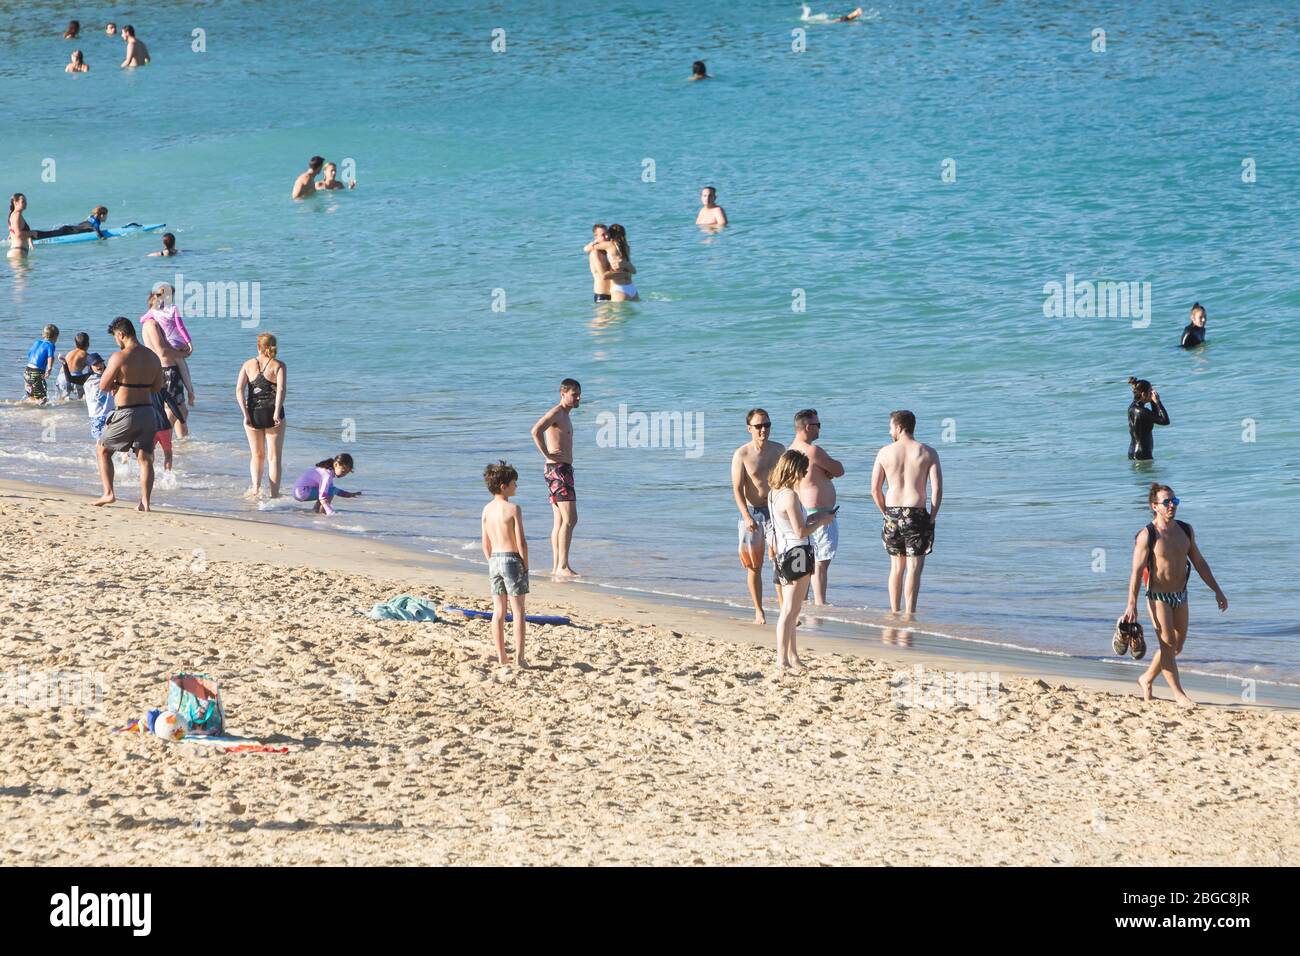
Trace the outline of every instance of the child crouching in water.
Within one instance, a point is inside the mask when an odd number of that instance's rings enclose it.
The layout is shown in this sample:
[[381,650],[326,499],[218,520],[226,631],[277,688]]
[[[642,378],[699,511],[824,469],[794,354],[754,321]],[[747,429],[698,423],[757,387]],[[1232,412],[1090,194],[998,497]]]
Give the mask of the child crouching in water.
[[505,649],[504,632],[507,597],[513,616],[517,666],[525,667],[525,596],[529,590],[527,541],[524,530],[521,508],[508,500],[517,492],[518,472],[503,460],[485,468],[484,477],[485,483],[493,498],[483,509],[481,521],[483,552],[489,563],[489,578],[494,604],[491,628],[500,664],[512,663]]
[[335,513],[331,503],[334,495],[347,498],[361,496],[361,491],[349,492],[334,486],[334,479],[343,477],[352,472],[354,468],[352,455],[343,452],[334,458],[321,461],[303,474],[294,485],[293,498],[301,503],[316,498],[315,513],[323,512],[329,517]]

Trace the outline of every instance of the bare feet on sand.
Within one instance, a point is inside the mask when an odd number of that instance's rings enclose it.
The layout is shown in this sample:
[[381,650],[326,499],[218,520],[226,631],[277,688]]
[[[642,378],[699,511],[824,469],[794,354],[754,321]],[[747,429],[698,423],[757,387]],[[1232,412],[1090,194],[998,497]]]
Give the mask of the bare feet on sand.
[[140,512],[148,512],[151,510],[148,504],[142,501],[137,504],[136,510]]
[[116,501],[115,494],[109,493],[89,503],[93,506],[102,506],[114,503]]
[[755,613],[754,623],[757,625],[765,625],[767,622],[765,613],[760,610]]
[[243,497],[246,499],[255,499],[260,497],[260,489],[251,487],[244,492]]
[[551,572],[554,578],[571,578],[579,576],[578,572],[566,567],[567,568],[555,569]]
[[1153,699],[1152,692],[1152,685],[1153,679],[1147,679],[1144,674],[1136,680],[1142,692],[1142,697],[1144,701],[1150,701]]

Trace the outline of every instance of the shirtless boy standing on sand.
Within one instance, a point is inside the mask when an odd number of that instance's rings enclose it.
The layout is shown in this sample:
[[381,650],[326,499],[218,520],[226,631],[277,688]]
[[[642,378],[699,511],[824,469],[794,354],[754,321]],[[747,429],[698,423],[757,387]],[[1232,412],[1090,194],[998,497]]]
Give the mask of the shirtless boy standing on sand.
[[[809,459],[809,469],[797,488],[798,496],[805,508],[809,519],[824,511],[836,509],[836,493],[832,480],[845,474],[844,466],[815,444],[819,437],[821,425],[816,409],[806,409],[797,413],[794,420],[796,436],[789,448],[802,453]],[[817,527],[809,537],[814,550],[815,562],[811,591],[816,606],[827,606],[828,570],[838,548],[838,515],[828,523]]]
[[728,220],[724,209],[716,203],[716,189],[712,186],[707,186],[702,189],[700,197],[701,203],[701,208],[697,214],[696,225],[703,227],[724,227],[728,225]]
[[504,627],[508,601],[513,616],[516,653],[514,664],[525,668],[525,595],[529,592],[527,543],[521,508],[508,500],[517,492],[517,471],[503,460],[486,467],[484,474],[485,483],[493,498],[483,509],[481,520],[483,552],[489,563],[489,581],[493,596],[494,606],[491,628],[500,664],[511,664],[505,648]]
[[157,356],[138,342],[134,325],[126,317],[117,317],[108,328],[120,349],[110,357],[99,380],[99,389],[113,394],[114,408],[107,418],[96,446],[96,454],[104,494],[91,503],[97,507],[115,502],[113,452],[136,450],[140,470],[141,500],[136,509],[148,513],[154,480],[153,455],[156,434],[160,424],[152,400],[153,394],[161,391],[163,384],[162,366]]
[[1187,589],[1192,567],[1213,591],[1220,611],[1226,611],[1229,603],[1197,546],[1192,526],[1175,518],[1179,500],[1168,485],[1151,484],[1148,499],[1154,520],[1137,534],[1134,547],[1127,605],[1121,621],[1137,621],[1137,598],[1144,568],[1148,573],[1147,586],[1148,607],[1159,643],[1149,667],[1138,679],[1144,700],[1151,701],[1153,680],[1162,671],[1178,703],[1186,708],[1196,705],[1182,688],[1176,662],[1186,640],[1189,616]]
[[[942,477],[938,453],[934,449],[914,439],[915,417],[910,411],[900,410],[890,414],[890,435],[893,443],[882,447],[876,457],[871,478],[872,498],[883,515],[882,540],[891,562],[888,586],[891,611],[897,613],[902,605],[908,615],[915,612],[925,558],[933,548],[934,523],[942,501]],[[927,481],[931,492],[931,507],[927,512]],[[906,589],[904,593],[904,571],[906,571]]]
[[597,223],[592,228],[593,240],[584,247],[584,251],[588,256],[590,270],[593,277],[593,302],[611,301],[609,272],[610,268],[608,257],[604,250],[595,248],[598,243],[607,242],[609,238],[605,224]]
[[[741,565],[747,569],[748,587],[755,609],[755,624],[767,623],[763,607],[761,573],[767,533],[771,518],[768,502],[769,485],[767,477],[785,449],[781,444],[770,441],[771,419],[764,409],[754,408],[745,416],[752,439],[734,452],[731,464],[731,480],[734,498],[740,513],[739,528],[739,552]],[[781,589],[777,588],[778,604],[781,597]]]
[[324,161],[322,156],[313,156],[309,161],[308,169],[298,176],[292,189],[291,198],[300,199],[315,195],[317,191],[314,182],[316,176],[320,174]]
[[549,410],[532,428],[531,436],[546,460],[544,471],[554,515],[554,521],[551,539],[553,562],[552,574],[557,577],[574,577],[578,574],[570,567],[569,554],[577,514],[572,451],[573,433],[570,411],[579,407],[581,396],[581,386],[575,379],[567,378],[560,383],[560,402]]

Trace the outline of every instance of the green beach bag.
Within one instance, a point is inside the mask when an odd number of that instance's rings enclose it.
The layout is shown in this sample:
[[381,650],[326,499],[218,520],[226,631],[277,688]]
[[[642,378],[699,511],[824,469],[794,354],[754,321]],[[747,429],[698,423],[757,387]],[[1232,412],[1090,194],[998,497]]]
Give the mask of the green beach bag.
[[220,697],[219,682],[210,675],[181,673],[172,677],[169,682],[166,709],[177,713],[186,723],[188,734],[208,736],[219,736],[224,734],[224,713]]

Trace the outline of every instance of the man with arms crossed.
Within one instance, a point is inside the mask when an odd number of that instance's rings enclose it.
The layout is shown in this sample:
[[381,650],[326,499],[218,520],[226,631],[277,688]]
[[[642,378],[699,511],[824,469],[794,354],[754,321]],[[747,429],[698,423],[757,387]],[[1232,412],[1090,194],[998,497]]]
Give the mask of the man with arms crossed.
[[[901,602],[909,615],[915,612],[925,557],[933,548],[934,523],[942,501],[942,477],[938,453],[933,448],[914,439],[915,417],[910,411],[900,410],[890,414],[890,435],[894,442],[881,448],[876,457],[872,474],[872,497],[883,516],[882,541],[891,561],[888,585],[891,610],[897,614]],[[927,480],[931,491],[931,508],[926,510]],[[903,587],[906,569],[906,595]]]
[[727,226],[728,220],[724,209],[716,203],[716,189],[712,186],[707,186],[702,189],[700,197],[701,201],[701,208],[698,213],[696,222],[697,226],[706,227],[715,227],[719,228]]
[[[833,480],[846,474],[844,467],[815,444],[820,435],[820,421],[816,409],[806,409],[797,413],[794,420],[796,437],[789,447],[806,455],[809,460],[808,472],[797,488],[799,497],[811,520],[820,512],[837,510]],[[815,564],[811,589],[815,606],[827,606],[828,566],[835,556],[838,545],[838,518],[834,517],[829,523],[819,527],[809,536],[814,550]]]
[[163,384],[162,366],[157,356],[138,342],[134,326],[126,317],[117,317],[108,328],[120,349],[110,357],[99,381],[100,391],[113,393],[114,410],[108,415],[95,450],[104,494],[92,503],[98,507],[115,502],[113,452],[136,450],[140,470],[141,499],[137,511],[150,511],[150,498],[154,482],[153,453],[156,434],[161,423],[153,403],[153,394],[161,391]]
[[[739,522],[739,552],[741,564],[747,569],[749,591],[755,607],[755,624],[766,624],[762,598],[761,570],[767,534],[771,519],[768,504],[768,474],[786,449],[778,443],[770,441],[771,419],[764,409],[756,408],[749,411],[746,417],[752,440],[734,451],[731,466],[731,480],[734,498],[741,515]],[[782,592],[777,588],[778,603]]]
[[550,501],[553,507],[554,519],[551,541],[553,558],[552,575],[559,577],[574,577],[578,574],[569,565],[569,554],[574,528],[577,520],[576,497],[572,459],[573,433],[570,411],[579,407],[581,396],[581,386],[575,379],[567,378],[560,385],[560,402],[549,410],[531,429],[531,436],[546,460],[544,475],[548,484]]

